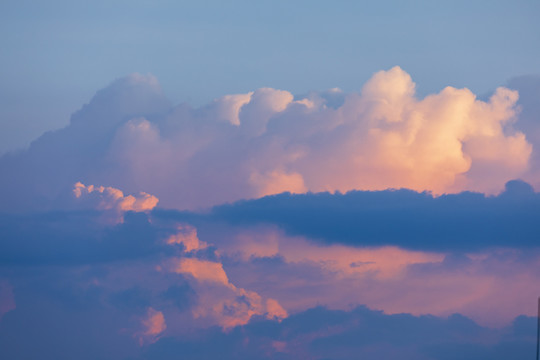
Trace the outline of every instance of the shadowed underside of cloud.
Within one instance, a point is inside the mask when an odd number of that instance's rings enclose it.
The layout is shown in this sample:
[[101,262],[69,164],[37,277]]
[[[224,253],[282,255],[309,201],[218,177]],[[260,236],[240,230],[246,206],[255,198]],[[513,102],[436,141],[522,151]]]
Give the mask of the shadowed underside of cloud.
[[211,329],[201,334],[192,335],[185,339],[164,338],[149,348],[144,358],[155,360],[175,359],[176,354],[182,354],[185,359],[343,359],[391,359],[395,358],[415,360],[422,359],[495,359],[528,358],[534,353],[534,339],[535,318],[518,317],[510,327],[500,330],[491,330],[479,326],[469,319],[459,315],[453,315],[446,319],[429,316],[414,317],[406,314],[388,315],[361,307],[348,311],[334,311],[319,307],[291,316],[280,323],[261,321],[256,321],[228,333],[224,333]]
[[[416,98],[414,83],[408,74],[398,67],[374,74],[359,94],[342,94],[343,102],[336,103],[328,93],[313,93],[296,98],[288,91],[264,88],[244,94],[226,95],[196,110],[185,104],[173,107],[165,98],[155,77],[135,74],[118,80],[105,89],[98,92],[91,102],[75,114],[66,128],[45,134],[32,143],[29,150],[0,157],[0,193],[3,199],[0,208],[3,212],[65,208],[70,204],[71,187],[77,182],[117,188],[130,193],[147,192],[159,198],[162,206],[179,209],[199,209],[230,201],[259,197],[288,191],[293,193],[408,188],[420,191],[428,190],[438,194],[470,190],[493,194],[499,192],[508,180],[522,178],[537,186],[538,165],[534,156],[538,142],[538,122],[528,120],[532,101],[521,104],[527,118],[521,123],[517,92],[504,88],[498,88],[487,102],[479,100],[468,90],[448,87],[423,99]],[[524,86],[523,92],[535,92],[537,88]]]
[[291,235],[300,235],[329,244],[338,243],[356,246],[379,246],[392,245],[410,249],[444,251],[464,251],[495,247],[535,247],[539,245],[537,234],[539,233],[540,196],[526,182],[515,180],[507,183],[505,191],[497,196],[488,196],[478,193],[466,192],[436,197],[429,193],[420,193],[410,190],[354,191],[343,194],[318,193],[298,194],[287,193],[217,206],[210,213],[201,215],[161,210],[154,212],[158,216],[186,219],[194,223],[209,221],[223,221],[240,226],[253,226],[263,224],[277,225]]
[[36,265],[40,264],[59,265],[71,264],[76,265],[141,258],[161,254],[171,253],[171,249],[160,243],[159,239],[164,239],[174,233],[175,229],[161,228],[150,225],[147,214],[142,214],[130,212],[126,214],[124,223],[109,226],[109,221],[103,222],[104,213],[93,211],[72,211],[70,212],[56,212],[43,214],[19,215],[3,214],[0,218],[0,265]]
[[[152,295],[135,301],[115,300],[96,283],[87,285],[85,289],[65,288],[58,284],[51,288],[49,284],[18,284],[18,308],[6,314],[0,323],[0,345],[4,356],[11,359],[25,358],[56,359],[146,359],[150,360],[183,359],[374,359],[391,359],[397,356],[402,359],[450,359],[491,360],[533,357],[535,340],[535,319],[522,316],[515,319],[511,325],[501,329],[490,329],[482,327],[466,317],[456,314],[446,318],[431,316],[413,316],[406,314],[388,315],[362,307],[344,311],[317,307],[292,315],[280,322],[259,317],[247,324],[224,332],[215,326],[204,329],[195,327],[187,331],[176,333],[178,326],[173,320],[186,322],[186,318],[174,317],[171,309],[163,309],[166,302],[161,303],[162,312],[146,305],[146,301],[157,302]],[[88,273],[89,279],[101,275]]]

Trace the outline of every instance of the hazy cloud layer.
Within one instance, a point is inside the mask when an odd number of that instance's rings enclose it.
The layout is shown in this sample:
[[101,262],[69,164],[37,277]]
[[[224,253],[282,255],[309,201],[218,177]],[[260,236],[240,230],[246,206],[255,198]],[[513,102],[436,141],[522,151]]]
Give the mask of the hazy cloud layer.
[[[522,178],[536,185],[537,163],[534,158],[539,123],[528,119],[531,101],[524,102],[521,110],[516,105],[519,93],[505,88],[498,88],[486,103],[466,89],[447,88],[421,99],[415,98],[415,84],[407,73],[398,67],[376,73],[358,94],[343,94],[336,90],[296,98],[288,91],[264,88],[244,94],[228,95],[196,110],[185,104],[172,107],[163,96],[155,77],[134,74],[119,80],[97,93],[90,103],[73,115],[70,125],[61,130],[45,134],[34,142],[28,150],[0,158],[0,190],[4,199],[1,206],[4,211],[67,207],[73,183],[98,184],[132,193],[146,192],[160,199],[161,206],[180,209],[194,209],[246,198],[252,198],[284,192],[374,190],[403,187],[437,194],[470,190],[493,194],[501,191],[508,180]],[[531,86],[523,86],[519,89],[534,94],[537,89]],[[527,116],[521,125],[520,111]]]

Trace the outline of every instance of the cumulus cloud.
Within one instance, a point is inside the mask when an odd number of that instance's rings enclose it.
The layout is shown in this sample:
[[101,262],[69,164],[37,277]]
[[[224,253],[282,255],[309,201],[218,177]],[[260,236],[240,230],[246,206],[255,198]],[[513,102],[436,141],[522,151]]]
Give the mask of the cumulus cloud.
[[[171,258],[165,266],[172,272],[186,276],[193,281],[193,285],[198,295],[198,305],[193,311],[193,315],[197,318],[202,318],[218,324],[225,329],[248,323],[251,318],[256,315],[265,316],[270,319],[276,319],[280,320],[288,316],[287,311],[274,299],[270,298],[264,299],[258,293],[235,286],[229,279],[219,258],[211,261],[195,257]],[[180,226],[179,235],[169,238],[168,244],[172,245],[177,244],[177,239],[183,239],[186,236],[182,233],[186,226]],[[194,244],[193,236],[197,237],[193,227],[189,227],[192,238],[187,244]],[[188,247],[184,246],[186,252]]]
[[[89,348],[105,343],[104,350],[87,353],[89,358],[153,358],[152,351],[175,346],[199,358],[206,348],[219,349],[223,358],[310,357],[352,358],[361,351],[376,359],[407,353],[410,359],[431,358],[452,348],[461,359],[472,352],[494,358],[507,332],[482,328],[453,312],[461,312],[483,325],[505,326],[518,314],[534,315],[540,273],[537,246],[538,195],[529,184],[511,179],[523,178],[537,187],[537,143],[535,121],[526,110],[533,101],[519,101],[518,92],[500,87],[487,102],[479,100],[470,90],[448,88],[419,100],[414,83],[408,74],[398,67],[375,74],[357,95],[334,90],[297,97],[286,91],[264,88],[243,94],[227,95],[195,110],[185,103],[174,107],[165,99],[155,77],[135,74],[118,80],[100,92],[72,118],[67,128],[42,135],[25,151],[0,157],[0,210],[28,214],[2,214],[0,222],[0,290],[0,344],[9,356],[34,358],[47,350],[52,358],[76,358],[67,344],[77,343],[78,334],[86,335],[80,342]],[[232,343],[239,351],[180,342],[195,333]],[[203,213],[157,210],[156,205],[178,209],[198,209],[218,204],[286,192],[292,193],[221,206]],[[436,335],[425,345],[422,339],[440,329],[454,338],[444,346]],[[402,187],[423,191],[399,190],[341,192],[356,189],[378,190]],[[405,340],[387,329],[407,329]],[[468,192],[450,195],[467,188],[497,196]],[[102,215],[124,221],[102,222]],[[360,303],[382,312],[357,307]],[[519,92],[535,90],[522,85]],[[355,348],[357,338],[367,341]],[[30,337],[34,346],[24,346]],[[57,323],[58,333],[49,331]]]
[[160,200],[154,196],[144,192],[134,195],[129,195],[125,196],[121,190],[111,187],[98,186],[90,185],[86,186],[80,182],[74,184],[73,193],[76,199],[82,202],[80,205],[102,210],[112,211],[114,213],[112,217],[110,215],[108,221],[113,221],[122,222],[124,218],[123,213],[128,211],[139,212],[147,212],[153,209]]
[[78,181],[74,186],[73,192],[76,198],[79,198],[94,194],[98,196],[99,201],[97,208],[101,210],[106,210],[115,209],[119,211],[129,211],[142,212],[151,210],[156,206],[159,201],[155,196],[142,192],[135,196],[131,195],[125,196],[121,190],[112,187],[108,187],[89,185],[87,186]]
[[[526,135],[530,128],[513,126],[519,117],[518,92],[504,88],[497,89],[488,101],[479,100],[470,90],[449,87],[420,99],[415,96],[415,83],[403,69],[395,67],[377,73],[366,83],[360,93],[344,94],[336,91],[313,93],[297,99],[288,91],[264,88],[244,94],[227,95],[195,110],[185,103],[172,108],[163,96],[155,78],[150,76],[134,75],[119,80],[97,94],[91,102],[74,115],[68,128],[41,136],[27,151],[0,158],[0,190],[6,193],[3,210],[60,207],[64,204],[63,195],[73,183],[107,184],[130,193],[145,191],[156,195],[167,208],[196,209],[245,198],[253,198],[287,191],[294,193],[362,189],[375,190],[404,187],[420,191],[427,190],[436,194],[473,190],[493,194],[499,192],[506,181],[528,175],[536,163],[530,161],[537,137]],[[341,101],[333,101],[337,93]]]

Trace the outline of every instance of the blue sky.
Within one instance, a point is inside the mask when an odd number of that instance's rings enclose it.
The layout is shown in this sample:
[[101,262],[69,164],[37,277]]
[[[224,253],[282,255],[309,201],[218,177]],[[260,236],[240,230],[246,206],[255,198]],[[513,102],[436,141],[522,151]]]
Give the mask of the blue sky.
[[89,2],[75,1],[3,1],[0,5],[0,47],[0,152],[21,148],[45,131],[64,126],[72,113],[89,100],[95,92],[115,79],[134,72],[155,74],[172,103],[188,102],[198,106],[222,95],[249,91],[262,87],[284,89],[296,94],[338,87],[348,92],[359,91],[362,85],[374,72],[399,65],[415,79],[420,96],[440,90],[446,86],[467,87],[479,94],[489,93],[514,76],[540,73],[540,26],[537,20],[540,15],[540,4],[536,1],[300,1],[98,1]]

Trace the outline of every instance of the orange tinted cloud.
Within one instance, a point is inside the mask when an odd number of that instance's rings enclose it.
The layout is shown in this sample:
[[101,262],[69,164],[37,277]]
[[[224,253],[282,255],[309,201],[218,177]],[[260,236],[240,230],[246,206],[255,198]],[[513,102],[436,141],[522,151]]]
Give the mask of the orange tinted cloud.
[[154,309],[151,306],[147,311],[146,317],[142,319],[142,325],[145,329],[139,335],[139,343],[142,345],[146,343],[152,343],[156,341],[159,337],[166,329],[167,327],[163,313]]
[[512,124],[517,118],[517,92],[503,88],[498,88],[488,102],[480,100],[469,90],[449,87],[418,100],[415,93],[415,84],[407,73],[398,67],[377,73],[365,84],[360,94],[348,94],[340,107],[330,108],[315,94],[298,101],[287,91],[264,88],[245,94],[228,95],[197,111],[179,108],[160,123],[154,123],[142,118],[131,120],[118,129],[109,157],[118,163],[118,171],[103,175],[123,178],[130,188],[135,182],[160,197],[166,206],[180,208],[198,208],[234,200],[264,196],[287,191],[296,193],[361,189],[374,190],[403,187],[421,191],[428,190],[437,194],[467,190],[475,190],[492,194],[499,192],[507,181],[524,175],[528,170],[532,147],[523,133],[513,129]]
[[230,282],[224,269],[222,263],[195,258],[180,258],[171,260],[168,268],[179,274],[188,275],[192,280],[198,296],[198,303],[193,312],[194,317],[198,319],[205,319],[211,323],[215,323],[226,329],[245,324],[255,315],[261,315],[271,319],[280,320],[288,316],[287,311],[281,306],[277,300],[270,298],[265,299],[256,292],[239,287]]
[[199,281],[206,282],[212,282],[219,283],[226,286],[229,286],[229,281],[221,263],[204,260],[200,260],[195,258],[182,258],[177,260],[173,268],[174,272],[178,273],[191,275],[194,278]]
[[[229,266],[229,280],[240,286],[250,288],[262,296],[273,297],[290,312],[297,312],[319,305],[348,310],[351,306],[363,304],[390,314],[400,313],[429,314],[444,316],[460,313],[488,326],[504,326],[521,314],[534,315],[536,310],[533,303],[539,289],[531,284],[540,284],[540,255],[526,255],[521,250],[493,249],[482,252],[457,256],[443,253],[407,250],[389,246],[365,248],[342,245],[324,245],[298,237],[287,236],[277,230],[260,227],[252,231],[244,231],[215,244],[222,256],[234,259]],[[280,259],[274,262],[260,262],[253,259],[267,257]],[[260,246],[265,242],[269,244],[266,248]]]
[[77,182],[74,186],[73,193],[77,199],[93,195],[97,195],[98,202],[96,208],[102,210],[109,210],[114,209],[120,211],[131,211],[142,212],[151,210],[156,206],[159,201],[157,197],[141,191],[138,195],[131,195],[125,196],[121,190],[111,187],[89,185],[87,186],[80,182]]
[[[115,184],[126,192],[135,193],[143,189],[151,194],[142,199],[135,195],[117,200],[122,210],[144,211],[156,205],[158,197],[164,207],[180,209],[199,209],[227,202],[288,191],[292,193],[406,188],[438,194],[472,190],[492,194],[500,192],[508,180],[524,178],[536,184],[537,162],[530,162],[533,146],[539,146],[537,137],[519,131],[513,126],[519,117],[517,92],[504,88],[497,89],[488,101],[480,100],[471,90],[448,87],[422,98],[417,97],[413,80],[403,69],[396,67],[375,73],[359,93],[343,94],[336,91],[309,94],[296,100],[292,93],[284,90],[264,88],[242,94],[226,95],[197,110],[185,104],[170,108],[163,100],[154,77],[132,76],[99,93],[88,106],[77,113],[76,121],[51,137],[44,137],[26,152],[22,152],[15,165],[6,159],[0,163],[1,173],[6,174],[4,210],[24,206],[36,206],[34,198],[57,199],[75,179],[90,183]],[[133,105],[126,104],[123,96],[133,91],[133,82],[138,83]],[[94,149],[93,162],[88,162],[86,148]],[[39,167],[35,165],[42,158],[51,162]],[[329,101],[329,93],[344,101]],[[84,142],[84,147],[73,149],[70,145]],[[148,112],[143,111],[145,100],[148,96]],[[104,190],[111,197],[123,196]]]
[[171,245],[174,244],[183,244],[185,252],[189,252],[198,250],[206,248],[208,245],[204,242],[200,240],[197,235],[197,230],[193,226],[187,225],[180,225],[176,234],[172,235],[167,239],[167,243]]

